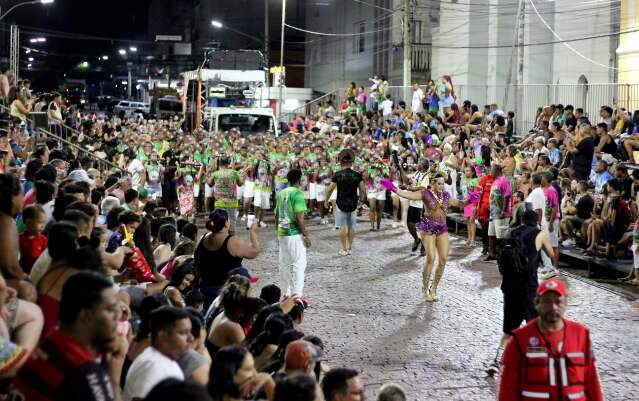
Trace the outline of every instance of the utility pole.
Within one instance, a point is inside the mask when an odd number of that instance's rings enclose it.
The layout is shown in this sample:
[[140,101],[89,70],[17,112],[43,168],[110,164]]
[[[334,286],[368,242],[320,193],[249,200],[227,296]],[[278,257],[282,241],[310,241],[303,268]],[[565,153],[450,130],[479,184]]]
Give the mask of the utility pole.
[[14,82],[18,82],[19,78],[19,57],[20,53],[19,48],[19,27],[16,25],[10,25],[10,68],[13,72]]
[[278,112],[277,114],[278,122],[281,117],[282,113],[283,99],[283,88],[285,83],[284,60],[284,51],[285,29],[286,3],[286,0],[282,0],[282,8],[281,31],[281,38],[280,57],[280,61],[279,68],[280,66],[279,79],[279,98],[277,103],[278,107],[277,106]]
[[[515,65],[515,57],[518,50],[523,52],[523,48],[519,48],[522,43],[523,45],[523,32],[521,32],[524,15],[523,11],[525,2],[523,0],[519,0],[516,19],[515,20],[515,27],[513,37],[513,41],[509,65],[509,69],[507,78],[502,107],[505,109],[508,107],[508,102],[510,87],[512,83],[513,68]],[[519,79],[519,64],[517,64],[517,74],[514,78]],[[518,95],[515,91],[515,103]],[[517,85],[515,85],[515,90],[517,90]]]
[[264,31],[264,53],[265,61],[267,69],[269,68],[269,41],[270,43],[269,34],[269,0],[264,0],[265,8]]
[[407,88],[411,86],[411,71],[412,67],[411,58],[411,33],[412,11],[412,0],[404,0],[403,32],[403,75],[404,97],[407,102],[408,100],[409,91]]

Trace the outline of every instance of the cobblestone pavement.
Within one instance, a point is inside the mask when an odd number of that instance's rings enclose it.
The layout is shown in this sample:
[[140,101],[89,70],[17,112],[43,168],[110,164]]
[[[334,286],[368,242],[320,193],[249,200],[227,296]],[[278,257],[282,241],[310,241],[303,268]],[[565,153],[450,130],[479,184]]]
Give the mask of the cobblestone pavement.
[[[332,367],[347,366],[362,371],[369,398],[373,398],[381,384],[391,381],[399,383],[407,390],[410,400],[493,400],[496,393],[496,380],[485,376],[484,369],[494,352],[501,333],[502,297],[499,289],[500,277],[495,265],[477,261],[479,250],[464,247],[464,239],[452,237],[449,261],[439,292],[441,301],[425,305],[421,300],[421,268],[424,258],[409,256],[411,238],[403,228],[392,229],[386,220],[381,232],[369,232],[367,223],[361,222],[351,256],[337,257],[337,235],[332,227],[309,223],[309,230],[313,242],[308,254],[305,294],[313,303],[302,326],[303,331],[320,336],[326,344],[328,362]],[[583,280],[567,278],[571,294],[566,317],[586,324],[591,330],[595,353],[607,400],[639,400],[639,309],[636,302]],[[277,244],[271,224],[259,234],[263,242],[263,251],[259,258],[245,264],[253,273],[261,278],[260,285],[277,283]]]

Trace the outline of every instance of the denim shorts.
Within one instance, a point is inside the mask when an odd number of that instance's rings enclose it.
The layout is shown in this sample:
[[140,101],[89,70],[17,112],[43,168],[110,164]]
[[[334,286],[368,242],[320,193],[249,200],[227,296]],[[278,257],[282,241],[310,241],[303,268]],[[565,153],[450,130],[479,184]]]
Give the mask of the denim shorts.
[[356,228],[356,221],[357,213],[356,211],[350,212],[344,212],[337,208],[336,215],[335,226],[339,228]]

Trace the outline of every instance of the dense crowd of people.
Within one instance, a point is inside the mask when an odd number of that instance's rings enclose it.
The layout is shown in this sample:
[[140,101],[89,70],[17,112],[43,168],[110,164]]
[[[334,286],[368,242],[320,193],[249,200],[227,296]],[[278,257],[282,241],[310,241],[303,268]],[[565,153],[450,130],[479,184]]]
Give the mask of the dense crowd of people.
[[[323,341],[304,331],[304,314],[309,302],[303,297],[306,249],[312,245],[306,224],[332,225],[338,232],[337,257],[351,256],[358,218],[366,213],[371,231],[406,229],[414,239],[405,252],[424,256],[423,300],[431,303],[440,300],[438,289],[448,258],[447,216],[454,207],[467,219],[468,246],[473,248],[478,225],[486,261],[493,261],[510,228],[523,225],[526,211],[546,237],[541,255],[544,279],[558,274],[558,247],[578,244],[588,254],[635,255],[635,268],[624,280],[639,285],[639,230],[635,229],[638,171],[617,162],[639,160],[639,113],[603,106],[599,116],[585,116],[582,109],[557,104],[540,108],[534,127],[519,141],[514,125],[514,114],[493,105],[458,104],[451,78],[446,76],[423,89],[415,83],[410,106],[389,96],[385,78],[373,76],[370,90],[352,85],[338,111],[330,100],[311,115],[296,117],[278,138],[267,132],[247,137],[237,130],[225,132],[184,131],[180,121],[161,121],[84,113],[66,105],[56,93],[42,104],[48,111],[52,135],[44,138],[29,129],[29,114],[35,99],[25,87],[13,86],[7,92],[4,128],[0,132],[0,289],[2,354],[0,373],[8,384],[3,391],[31,400],[92,399],[154,400],[171,399],[366,400],[361,376],[350,368],[329,369],[323,355]],[[279,238],[279,282],[264,284],[257,298],[255,279],[241,262],[261,257],[260,231],[273,221]],[[389,384],[380,391],[379,400],[403,400],[402,389]],[[196,216],[206,221],[204,236],[199,233]],[[248,242],[234,234],[247,227]]]

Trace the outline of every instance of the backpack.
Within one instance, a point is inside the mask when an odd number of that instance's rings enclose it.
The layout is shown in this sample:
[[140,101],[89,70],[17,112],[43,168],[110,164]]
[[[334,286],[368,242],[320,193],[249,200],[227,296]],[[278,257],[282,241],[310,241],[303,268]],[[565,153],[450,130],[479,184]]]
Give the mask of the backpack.
[[502,276],[510,275],[522,275],[526,273],[530,262],[529,258],[525,253],[526,245],[524,242],[524,234],[528,232],[529,227],[518,227],[509,230],[505,239],[503,239],[497,250],[497,262],[499,271]]

